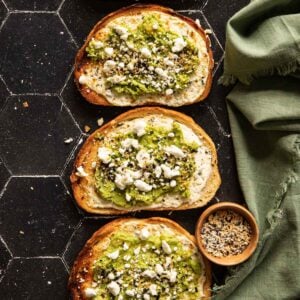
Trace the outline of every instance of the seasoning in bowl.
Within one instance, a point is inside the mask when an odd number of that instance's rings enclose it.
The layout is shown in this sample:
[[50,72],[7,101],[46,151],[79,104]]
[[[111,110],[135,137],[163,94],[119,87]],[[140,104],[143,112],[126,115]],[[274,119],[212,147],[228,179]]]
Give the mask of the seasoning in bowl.
[[218,210],[210,214],[204,222],[200,233],[203,245],[208,253],[216,257],[223,257],[237,255],[243,252],[248,246],[250,242],[252,232],[251,227],[244,217],[240,215],[232,210],[228,209],[224,210]]

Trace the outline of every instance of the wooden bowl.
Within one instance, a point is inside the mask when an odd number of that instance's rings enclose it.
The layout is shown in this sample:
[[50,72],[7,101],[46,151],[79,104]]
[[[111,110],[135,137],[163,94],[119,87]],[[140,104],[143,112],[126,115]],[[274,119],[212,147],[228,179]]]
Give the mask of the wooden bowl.
[[[259,231],[258,226],[254,217],[247,209],[242,206],[235,203],[229,202],[221,202],[207,208],[201,215],[198,221],[196,226],[196,230],[195,234],[197,243],[200,250],[205,257],[214,263],[219,265],[228,266],[236,265],[245,261],[252,255],[256,248],[258,243],[259,235]],[[223,257],[218,257],[214,256],[207,251],[202,242],[201,233],[202,227],[208,216],[219,210],[231,210],[244,217],[244,218],[249,224],[251,228],[251,236],[249,245],[245,248],[243,252],[237,255],[231,255]]]

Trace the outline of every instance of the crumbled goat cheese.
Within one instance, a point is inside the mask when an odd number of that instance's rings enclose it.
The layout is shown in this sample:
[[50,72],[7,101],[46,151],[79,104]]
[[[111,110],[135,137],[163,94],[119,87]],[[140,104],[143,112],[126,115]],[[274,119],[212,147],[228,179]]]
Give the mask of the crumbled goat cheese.
[[145,168],[152,162],[150,155],[146,150],[142,149],[137,153],[136,157],[136,161],[137,159],[138,165],[139,167],[144,169]]
[[166,58],[168,57],[164,58],[164,64],[168,66],[174,66],[174,62],[168,58]]
[[103,69],[104,73],[108,74],[112,71],[113,71],[116,66],[116,62],[112,60],[107,60],[104,64]]
[[140,235],[139,236],[141,240],[145,240],[149,238],[150,234],[150,232],[146,229],[148,228],[144,228],[140,231]]
[[134,297],[135,295],[135,291],[133,290],[127,290],[126,289],[125,294],[130,297]]
[[92,168],[95,169],[97,164],[96,160],[95,162],[94,160],[91,165]]
[[150,270],[146,270],[142,273],[142,277],[143,276],[147,277],[152,278],[156,277],[156,273],[154,271]]
[[140,252],[140,247],[136,247],[138,248],[135,248],[133,252],[134,252],[135,255],[138,255]]
[[104,119],[103,118],[99,118],[97,121],[97,124],[99,127],[103,125],[104,121]]
[[131,62],[127,64],[127,68],[131,71],[134,70],[135,65],[134,62]]
[[125,250],[125,251],[129,249],[129,245],[125,242],[123,245],[123,250]]
[[175,137],[175,134],[173,132],[169,132],[171,133],[168,133],[168,137],[172,137],[171,138]]
[[169,281],[172,283],[176,282],[177,274],[178,273],[174,270],[170,270],[172,271],[168,272],[169,277]]
[[107,254],[108,257],[114,260],[118,258],[119,254],[119,250],[117,250],[111,253]]
[[195,22],[199,27],[201,26],[200,21],[197,17],[197,20],[196,18]]
[[150,300],[151,298],[149,294],[144,294],[143,297],[144,300]]
[[115,276],[112,272],[108,274],[108,279],[110,280],[114,280],[115,278]]
[[130,202],[132,197],[128,194],[126,192],[125,197],[126,201],[129,202]]
[[103,47],[104,43],[103,45],[103,42],[100,41],[93,38],[93,45],[95,49],[99,49]]
[[79,83],[83,85],[83,84],[87,84],[89,80],[87,79],[89,79],[88,76],[87,76],[83,74],[81,75],[80,75],[79,79]]
[[72,137],[65,139],[64,142],[65,144],[69,144],[73,142],[74,141]]
[[169,96],[167,95],[172,95],[173,93],[173,89],[167,89],[165,92],[166,95]]
[[172,260],[170,257],[166,257],[166,261],[164,265],[166,269],[170,264],[171,264]]
[[162,170],[160,166],[156,166],[154,170],[154,173],[157,179],[158,178],[161,176]]
[[109,56],[110,57],[113,55],[114,51],[114,49],[110,47],[106,47],[104,50],[105,54]]
[[142,55],[143,56],[147,58],[151,57],[151,52],[148,48],[144,47],[143,48],[142,47],[140,51]]
[[124,68],[125,66],[124,62],[121,62],[117,65],[121,68]]
[[128,269],[129,267],[130,269],[130,263],[129,265],[128,263],[123,266]]
[[132,147],[136,149],[140,148],[139,147],[139,143],[138,140],[130,138],[126,138],[128,139],[123,140],[121,143],[122,148],[128,149]]
[[130,255],[126,255],[122,258],[126,261],[128,261],[132,258],[131,257]]
[[121,39],[126,40],[127,40],[129,33],[128,35],[128,31],[125,27],[117,25],[117,26],[114,27],[114,28],[116,32],[120,37]]
[[176,187],[177,183],[176,180],[171,180],[170,183],[171,188],[172,187]]
[[104,164],[108,164],[111,160],[111,153],[112,153],[110,149],[106,147],[99,147],[98,150],[98,157]]
[[162,247],[163,251],[167,254],[171,254],[172,252],[172,250],[170,246],[167,242],[163,240],[162,243]]
[[130,173],[129,172],[121,174],[117,173],[115,177],[115,181],[114,181],[116,185],[119,189],[123,190],[125,189],[127,185],[131,185],[133,183],[133,179]]
[[147,124],[144,120],[140,119],[135,122],[134,121],[134,125],[133,129],[134,131],[137,135],[139,137],[143,136],[146,132],[145,127],[146,129]]
[[168,76],[167,72],[162,69],[163,68],[157,67],[156,66],[155,71],[156,73],[163,78],[166,79]]
[[86,288],[84,291],[84,293],[87,298],[91,298],[98,295],[97,294],[97,293],[95,289],[91,288]]
[[149,288],[150,294],[153,296],[157,296],[158,295],[157,290],[157,285],[155,284],[151,284]]
[[182,158],[186,156],[185,155],[183,151],[181,149],[174,145],[170,145],[172,146],[168,146],[163,149],[165,150],[167,154],[172,155],[178,158]]
[[182,37],[179,37],[175,39],[174,44],[172,48],[172,52],[178,52],[182,51],[187,44]]
[[155,272],[159,275],[161,275],[164,271],[164,270],[161,264],[156,264],[155,267]]
[[85,177],[89,175],[85,172],[85,171],[83,167],[84,166],[80,166],[76,168],[77,172],[74,174],[77,175],[79,177]]
[[152,190],[152,186],[141,180],[136,180],[134,183],[134,184],[138,190],[142,191],[143,192],[148,192]]
[[157,23],[156,23],[154,24],[153,24],[152,28],[153,30],[157,30],[159,27]]
[[172,169],[166,165],[161,165],[162,171],[163,169],[164,177],[169,179],[180,175],[180,171],[176,169]]
[[110,282],[107,286],[107,287],[109,291],[113,296],[117,296],[120,292],[120,286],[115,282],[114,281]]

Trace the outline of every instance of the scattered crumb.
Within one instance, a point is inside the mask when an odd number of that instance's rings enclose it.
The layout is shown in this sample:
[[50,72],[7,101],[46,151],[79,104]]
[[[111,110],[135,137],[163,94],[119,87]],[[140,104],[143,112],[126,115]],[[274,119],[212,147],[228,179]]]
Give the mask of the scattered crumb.
[[74,141],[72,137],[65,139],[64,142],[65,144],[69,144],[73,142]]
[[24,231],[20,230],[19,233],[23,235],[25,234]]
[[97,123],[99,127],[103,125],[104,121],[104,119],[103,118],[99,118],[97,121]]
[[84,132],[87,133],[92,129],[87,125],[84,125]]
[[26,108],[30,107],[29,106],[29,103],[26,101],[23,102],[23,107]]
[[33,190],[34,190],[34,187],[31,186],[30,189]]
[[206,29],[204,30],[206,34],[212,34],[212,30],[210,29]]
[[200,21],[198,18],[196,20],[195,18],[195,23],[200,27],[201,26]]
[[47,284],[50,285],[53,283],[51,281],[47,281]]

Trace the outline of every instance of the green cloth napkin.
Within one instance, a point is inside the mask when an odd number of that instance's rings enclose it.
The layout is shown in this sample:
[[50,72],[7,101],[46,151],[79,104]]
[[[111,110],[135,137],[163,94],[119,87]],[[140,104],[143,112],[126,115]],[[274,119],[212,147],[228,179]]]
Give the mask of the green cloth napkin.
[[230,274],[227,279],[224,286],[216,287],[214,299],[268,299],[300,299],[300,81],[299,77],[300,47],[300,0],[255,0],[231,18],[227,26],[227,37],[223,76],[220,81],[225,84],[239,81],[227,98],[227,105],[240,183],[249,209],[255,215],[260,231],[260,237],[257,249],[252,257],[244,263],[228,269]]

